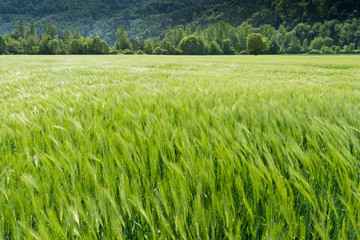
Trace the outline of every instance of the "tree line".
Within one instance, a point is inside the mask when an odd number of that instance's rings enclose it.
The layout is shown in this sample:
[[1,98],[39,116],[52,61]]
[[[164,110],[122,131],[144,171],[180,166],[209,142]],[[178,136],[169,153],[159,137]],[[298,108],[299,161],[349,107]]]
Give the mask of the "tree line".
[[24,21],[19,21],[18,26],[12,33],[3,37],[0,34],[0,54],[107,54],[111,52],[111,49],[107,42],[97,37],[91,39],[85,38],[80,34],[79,28],[76,28],[74,34],[67,28],[59,33],[57,27],[45,21],[42,24],[42,34],[37,34],[35,23],[31,22],[28,29]]
[[203,27],[199,25],[195,28],[188,26],[168,27],[162,39],[154,39],[150,38],[143,40],[128,36],[124,26],[120,26],[115,33],[116,42],[111,46],[99,37],[87,38],[81,35],[78,27],[73,33],[67,28],[59,32],[56,26],[45,21],[41,25],[41,34],[37,34],[37,28],[34,21],[28,25],[23,21],[19,21],[16,29],[11,33],[5,36],[0,36],[0,54],[115,54],[119,53],[128,54],[156,54],[173,55],[186,54],[195,55],[246,54],[250,53],[247,43],[248,37],[254,33],[260,34],[268,46],[263,52],[267,54],[295,54],[308,53],[312,54],[351,53],[360,53],[360,19],[354,18],[341,22],[337,20],[331,20],[312,24],[300,23],[291,29],[281,25],[277,28],[267,24],[255,27],[247,21],[236,27],[223,21]]

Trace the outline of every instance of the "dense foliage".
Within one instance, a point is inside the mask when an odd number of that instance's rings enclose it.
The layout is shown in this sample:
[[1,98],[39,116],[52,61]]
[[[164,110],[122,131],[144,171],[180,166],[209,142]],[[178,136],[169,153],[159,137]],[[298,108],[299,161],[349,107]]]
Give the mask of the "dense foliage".
[[130,36],[142,39],[152,38],[161,39],[165,34],[167,27],[185,26],[189,23],[192,29],[199,25],[206,26],[223,20],[234,26],[239,26],[245,21],[255,27],[265,24],[269,24],[277,28],[281,25],[292,28],[301,23],[312,25],[316,23],[334,19],[343,22],[348,19],[359,18],[360,1],[356,0],[249,0],[179,0],[175,1],[163,0],[69,0],[20,0],[16,1],[10,0],[0,0],[0,34],[5,35],[10,33],[19,20],[29,21],[34,20],[39,31],[43,20],[50,22],[62,29],[68,28],[72,31],[79,27],[83,36],[92,38],[98,36],[106,41],[112,46],[115,42],[114,32],[122,24],[128,31]]
[[111,52],[111,50],[107,42],[97,37],[90,39],[85,38],[81,36],[78,27],[75,31],[74,37],[68,27],[59,34],[56,26],[43,21],[42,34],[38,36],[34,22],[30,22],[30,28],[26,29],[24,21],[19,21],[18,28],[12,33],[4,37],[0,36],[0,54],[107,54]]
[[256,55],[262,52],[268,51],[270,46],[268,40],[258,33],[251,33],[247,38],[247,51]]
[[145,40],[129,37],[125,27],[121,25],[113,33],[116,40],[112,47],[105,41],[98,37],[88,38],[83,37],[78,27],[73,33],[67,28],[59,32],[56,26],[47,22],[42,22],[41,33],[39,35],[35,22],[30,22],[29,26],[23,21],[19,21],[15,30],[7,36],[0,36],[0,54],[107,54],[111,53],[138,54],[168,54],[172,55],[185,54],[212,55],[225,54],[229,55],[237,53],[248,54],[247,41],[248,37],[255,35],[261,36],[262,41],[270,46],[258,52],[264,52],[268,54],[277,54],[282,53],[289,54],[310,53],[314,54],[347,53],[360,53],[360,19],[353,18],[345,21],[333,20],[311,24],[300,23],[292,28],[281,25],[277,28],[267,24],[256,27],[246,22],[236,27],[222,21],[203,27],[199,25],[193,28],[189,25],[185,27],[168,27],[163,38],[159,40],[149,38]]

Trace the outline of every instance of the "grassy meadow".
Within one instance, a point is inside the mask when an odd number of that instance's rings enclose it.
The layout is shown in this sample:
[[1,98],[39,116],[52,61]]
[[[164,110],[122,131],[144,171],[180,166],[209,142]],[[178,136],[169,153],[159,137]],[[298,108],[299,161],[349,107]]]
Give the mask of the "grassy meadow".
[[360,239],[360,56],[206,56],[0,56],[0,238],[5,239]]

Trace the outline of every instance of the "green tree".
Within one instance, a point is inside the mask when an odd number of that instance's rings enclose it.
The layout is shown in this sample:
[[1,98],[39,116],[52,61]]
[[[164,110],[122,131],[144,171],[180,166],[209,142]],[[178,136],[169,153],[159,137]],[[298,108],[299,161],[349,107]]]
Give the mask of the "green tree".
[[219,45],[216,41],[212,41],[210,44],[209,50],[209,54],[214,55],[218,55],[222,54],[222,51]]
[[294,31],[296,36],[300,41],[301,42],[302,42],[308,37],[309,33],[311,30],[311,26],[303,23],[299,23],[293,30]]
[[347,50],[349,52],[354,52],[356,45],[355,47],[355,43],[350,43]]
[[323,38],[323,46],[330,47],[332,47],[333,43],[334,42],[332,38],[328,37],[324,37],[326,38]]
[[39,47],[39,53],[42,54],[50,54],[49,44],[48,46],[48,44],[51,39],[48,35],[45,35],[41,41],[40,40]]
[[275,35],[276,39],[281,47],[281,52],[282,50],[287,43],[285,43],[285,40],[287,40],[287,31],[284,25],[280,25]]
[[20,42],[17,40],[13,38],[9,37],[6,39],[7,51],[8,53],[13,54],[18,54],[21,50]]
[[296,53],[300,53],[301,48],[301,44],[300,40],[296,37],[296,33],[295,31],[291,31],[291,32],[286,33],[285,37],[283,40],[281,48],[283,53],[288,53],[292,54]]
[[74,39],[81,39],[82,37],[79,29],[78,26],[75,30],[74,37]]
[[82,40],[81,39],[77,39],[73,38],[75,39],[71,40],[70,45],[70,53],[75,54],[83,54],[85,53],[84,44]]
[[222,43],[222,49],[224,54],[227,55],[233,55],[235,52],[235,48],[233,46],[231,39],[224,39]]
[[221,20],[215,24],[216,34],[216,41],[220,44],[222,44],[222,42],[224,39],[229,38],[229,36],[231,25]]
[[69,54],[69,44],[66,45],[61,38],[60,40],[59,38],[58,43],[58,49],[56,53],[57,54],[63,54],[61,55]]
[[208,46],[203,38],[204,37],[199,36],[201,37],[197,37],[199,45],[199,50],[198,54],[200,54],[204,55],[208,54]]
[[324,45],[323,45],[320,51],[320,53],[325,54],[329,54],[333,53],[332,49],[331,48]]
[[340,54],[341,52],[341,47],[340,46],[336,46],[334,51],[335,51],[336,54]]
[[310,49],[315,50],[320,50],[322,47],[324,43],[324,39],[321,37],[317,37],[313,39],[310,44]]
[[339,34],[339,41],[341,45],[346,44],[350,44],[350,43],[354,38],[354,30],[350,23],[346,22],[345,22]]
[[275,29],[275,28],[268,24],[264,24],[266,25],[261,25],[259,28],[259,33],[265,37],[269,39],[271,39],[273,36],[276,30]]
[[58,40],[56,39],[51,39],[48,43],[49,54],[58,54],[59,52],[59,46],[60,44]]
[[152,39],[146,39],[144,42],[144,52],[147,54],[152,54],[154,50],[154,43]]
[[180,27],[176,29],[174,35],[175,33],[175,39],[176,41],[174,45],[177,47],[178,47],[181,41],[185,36],[185,32],[184,32],[183,28]]
[[292,35],[289,45],[287,53],[288,51],[288,53],[297,54],[295,53],[300,53],[301,47],[301,43],[299,39],[294,35]]
[[131,45],[130,41],[127,36],[128,36],[127,32],[125,30],[124,26],[121,25],[117,30],[115,36],[116,34],[116,48],[119,50],[131,49]]
[[177,54],[177,50],[175,46],[173,45],[168,41],[167,41],[164,39],[162,44],[164,48],[168,53],[168,54],[173,55]]
[[18,38],[19,39],[24,39],[25,37],[25,22],[21,20],[18,23],[18,29],[16,31]]
[[129,38],[131,46],[133,51],[137,51],[141,49],[142,45],[142,43],[139,39],[135,38]]
[[53,39],[50,35],[45,35],[45,37],[40,41],[39,48],[39,53],[42,54],[57,54],[59,49],[59,42],[57,39]]
[[27,40],[26,51],[31,54],[33,54],[37,53],[39,47],[40,41],[39,37],[36,35],[29,35]]
[[31,21],[30,24],[29,36],[35,36],[36,35],[37,36],[36,26],[34,21]]
[[304,39],[303,43],[301,47],[301,51],[304,53],[308,52],[309,47],[308,40],[309,39]]
[[273,36],[271,39],[269,48],[268,52],[271,54],[278,54],[280,51],[280,47],[275,37]]
[[185,36],[190,36],[192,32],[191,29],[190,25],[188,24],[186,27],[185,32]]
[[7,46],[6,41],[4,37],[0,35],[0,55],[8,53],[7,52]]
[[66,29],[62,31],[62,39],[65,44],[69,44],[73,37],[72,33],[71,32],[68,27],[67,29],[66,27]]
[[69,28],[67,28],[62,31],[61,43],[59,47],[60,47],[60,52],[63,54],[68,54],[70,51],[70,43],[73,38],[73,36]]
[[43,35],[48,36],[50,40],[55,39],[57,34],[58,34],[57,28],[56,26],[49,23],[45,21],[43,21],[43,27],[42,32],[43,30]]
[[180,42],[184,36],[184,32],[182,28],[176,28],[172,29],[171,27],[168,27],[167,32],[165,34],[164,40],[171,43],[175,48],[178,47],[178,46]]
[[107,54],[109,51],[109,45],[104,41],[102,41],[99,37],[95,37],[91,40],[90,41],[89,46],[88,53],[93,54]]
[[215,41],[216,41],[216,29],[214,25],[212,24],[210,24],[207,28],[205,32],[206,32],[206,41],[210,42]]
[[180,43],[179,46],[183,53],[189,55],[195,55],[200,53],[201,52],[198,38],[192,35],[190,35],[188,36],[183,38]]
[[194,31],[194,35],[198,37],[202,36],[202,29],[201,25],[198,25],[196,28],[195,33]]
[[247,38],[247,51],[256,55],[262,52],[268,51],[270,45],[267,39],[262,36],[261,34],[257,33],[251,33]]
[[153,54],[159,55],[164,54],[164,50],[159,47],[156,47],[153,52]]
[[102,40],[101,43],[102,54],[109,54],[110,51],[110,47],[106,41]]
[[236,36],[238,40],[238,42],[236,46],[236,50],[239,52],[246,50],[246,40],[247,36],[253,32],[252,29],[252,27],[246,23],[243,23],[241,26],[237,27],[236,32]]

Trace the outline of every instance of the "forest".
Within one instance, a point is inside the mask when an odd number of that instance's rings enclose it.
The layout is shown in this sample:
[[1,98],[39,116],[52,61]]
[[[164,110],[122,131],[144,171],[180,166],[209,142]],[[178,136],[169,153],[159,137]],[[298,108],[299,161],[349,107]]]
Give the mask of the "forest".
[[303,53],[320,54],[360,53],[360,19],[355,18],[342,21],[334,19],[322,22],[317,22],[311,25],[306,23],[300,23],[293,27],[287,27],[282,24],[277,28],[268,24],[260,25],[256,27],[247,20],[237,27],[223,21],[205,26],[197,25],[194,29],[189,23],[185,28],[181,26],[167,28],[163,37],[159,38],[149,38],[145,40],[129,36],[124,26],[119,26],[113,34],[116,42],[112,45],[99,37],[90,38],[82,36],[80,28],[76,28],[74,32],[67,28],[60,30],[56,26],[43,20],[40,34],[38,31],[34,20],[28,24],[21,20],[13,32],[4,36],[0,36],[0,54],[116,54],[120,53],[127,54],[150,54],[177,55],[181,54],[194,55],[216,55],[249,54],[247,47],[247,39],[250,34],[255,33],[261,34],[269,45],[265,54],[299,54]]
[[78,26],[81,34],[88,38],[99,37],[113,46],[116,40],[114,32],[122,24],[126,29],[129,36],[143,40],[147,39],[162,40],[167,32],[168,27],[181,27],[185,29],[188,24],[193,31],[199,25],[205,27],[223,21],[237,27],[246,22],[254,28],[258,28],[262,25],[268,24],[278,29],[282,24],[289,32],[301,23],[313,26],[315,24],[321,23],[332,20],[337,20],[344,24],[348,19],[360,18],[360,1],[356,0],[239,0],[180,0],[176,1],[162,0],[90,0],[86,1],[82,0],[0,0],[0,35],[6,35],[11,33],[20,20],[29,23],[34,20],[38,32],[41,32],[43,21],[51,22],[60,29],[69,28],[73,33]]

